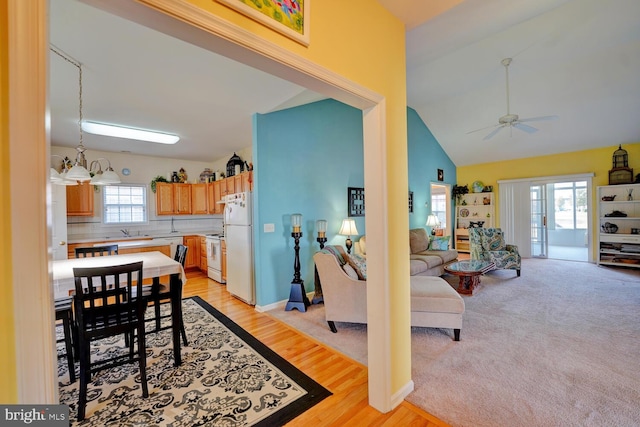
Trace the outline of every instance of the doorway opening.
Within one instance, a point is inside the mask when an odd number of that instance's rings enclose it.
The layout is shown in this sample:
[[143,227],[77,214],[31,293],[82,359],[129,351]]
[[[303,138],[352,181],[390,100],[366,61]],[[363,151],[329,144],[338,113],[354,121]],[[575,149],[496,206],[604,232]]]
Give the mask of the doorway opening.
[[431,201],[431,214],[435,214],[440,224],[437,226],[438,234],[446,236],[452,235],[451,222],[450,184],[442,184],[430,183]]

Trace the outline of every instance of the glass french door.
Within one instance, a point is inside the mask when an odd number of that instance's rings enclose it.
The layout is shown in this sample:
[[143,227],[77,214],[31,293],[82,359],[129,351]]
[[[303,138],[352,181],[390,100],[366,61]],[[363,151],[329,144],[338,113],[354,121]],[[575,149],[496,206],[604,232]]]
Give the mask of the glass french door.
[[547,196],[546,184],[530,185],[531,215],[531,257],[548,258],[548,241],[547,218]]

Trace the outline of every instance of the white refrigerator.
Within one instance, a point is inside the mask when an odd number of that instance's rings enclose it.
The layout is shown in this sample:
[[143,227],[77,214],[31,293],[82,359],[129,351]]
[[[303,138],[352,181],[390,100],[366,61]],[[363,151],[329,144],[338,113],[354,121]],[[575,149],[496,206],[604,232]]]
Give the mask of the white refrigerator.
[[252,200],[250,191],[227,195],[225,199],[224,219],[227,267],[226,269],[227,289],[232,295],[249,304],[255,305],[255,292],[253,262],[252,227]]

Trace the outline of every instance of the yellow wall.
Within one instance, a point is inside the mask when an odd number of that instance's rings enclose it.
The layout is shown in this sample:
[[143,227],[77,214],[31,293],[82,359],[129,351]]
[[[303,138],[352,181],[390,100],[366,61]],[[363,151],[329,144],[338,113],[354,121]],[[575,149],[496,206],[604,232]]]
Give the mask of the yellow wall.
[[[6,367],[0,377],[0,403],[15,403],[17,398],[16,376],[15,369],[9,369],[16,364],[15,357],[15,348],[12,283],[12,268],[10,247],[11,237],[10,206],[11,201],[9,195],[10,191],[8,179],[0,179],[0,198],[3,202],[3,207],[0,211],[0,242],[4,242],[0,247],[0,332],[0,366]],[[8,95],[8,9],[7,0],[0,0],[0,171],[9,171],[9,138]]]
[[[457,177],[458,185],[471,185],[474,181],[479,180],[485,185],[493,185],[496,196],[496,225],[500,226],[499,209],[498,180],[577,174],[594,172],[592,201],[595,208],[596,187],[602,185],[608,185],[608,172],[612,167],[612,160],[613,152],[618,148],[617,144],[607,147],[560,154],[472,165],[457,168]],[[634,168],[634,175],[640,173],[640,142],[631,144],[624,144],[623,148],[628,152],[629,162],[629,167]],[[593,216],[592,230],[596,230],[598,218]],[[597,233],[593,232],[589,234],[595,239]],[[596,249],[593,243],[594,252]]]

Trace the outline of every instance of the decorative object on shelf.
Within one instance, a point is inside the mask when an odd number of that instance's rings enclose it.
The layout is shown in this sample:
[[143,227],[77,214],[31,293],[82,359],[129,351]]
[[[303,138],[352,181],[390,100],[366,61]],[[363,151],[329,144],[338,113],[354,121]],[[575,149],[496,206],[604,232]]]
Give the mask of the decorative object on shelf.
[[631,228],[631,234],[640,234],[640,228]]
[[168,181],[164,176],[160,175],[158,175],[151,181],[150,186],[153,193],[157,192],[156,191],[156,183],[159,182],[168,182]]
[[605,233],[613,234],[617,232],[618,230],[618,226],[615,224],[607,222],[605,222],[601,227],[602,231]]
[[348,237],[345,241],[345,247],[347,248],[347,252],[349,255],[353,244],[352,240],[349,238],[352,236],[358,235],[358,232],[356,226],[355,220],[351,219],[344,219],[341,227],[339,233],[341,235],[345,235]]
[[469,210],[465,208],[461,209],[460,210],[460,217],[465,218],[469,216]]
[[628,152],[622,148],[620,144],[618,149],[613,152],[613,164],[612,168],[609,172],[609,185],[626,184],[633,182],[633,169],[628,167]]
[[179,182],[182,183],[186,183],[188,179],[188,177],[184,168],[180,168],[179,172],[178,170],[178,174]]
[[485,186],[483,190],[483,192],[493,192],[493,186]]
[[491,203],[491,198],[489,197],[483,197],[483,205],[490,205]]
[[171,179],[172,184],[173,183],[179,183],[179,178],[178,173],[177,171],[173,171]]
[[615,210],[610,213],[605,214],[604,216],[607,217],[627,217],[627,214],[624,212],[617,210]]
[[462,200],[462,196],[469,193],[469,189],[467,185],[462,186],[454,185],[452,191],[452,197],[456,200],[456,204],[460,204]]
[[610,196],[602,196],[601,199],[603,201],[614,201],[614,200],[616,196],[617,195],[614,195]]
[[[50,170],[51,182],[55,184],[69,185],[73,185],[78,182],[90,181],[94,185],[101,185],[116,184],[121,182],[120,178],[112,168],[109,160],[102,158],[92,161],[87,170],[87,161],[84,153],[86,149],[83,144],[83,113],[82,109],[83,105],[82,65],[81,63],[67,55],[51,44],[50,50],[71,64],[78,68],[79,78],[78,82],[79,86],[79,119],[78,123],[79,129],[79,144],[76,148],[77,153],[75,161],[70,169],[62,174],[53,174]],[[105,160],[109,163],[105,172],[103,172],[99,160]],[[94,165],[97,165],[98,169],[91,175]],[[70,184],[64,181],[70,181]]]
[[348,217],[365,216],[365,197],[364,188],[348,187]]
[[253,165],[252,163],[248,163],[245,159],[244,163],[246,172],[247,171],[252,171],[253,169]]
[[440,226],[440,222],[435,214],[431,213],[433,214],[428,215],[426,223],[426,226],[431,227],[431,233],[432,235],[436,235],[436,229]]
[[483,228],[485,221],[470,221],[469,224],[469,228]]
[[480,181],[475,181],[472,185],[473,192],[475,193],[479,193],[483,192],[484,188],[484,184]]
[[629,201],[633,201],[633,195],[632,197],[633,190],[632,188],[627,190],[627,200]]
[[292,231],[291,235],[294,239],[294,249],[295,253],[294,264],[294,276],[291,283],[290,296],[285,308],[285,311],[289,311],[295,308],[302,312],[306,312],[306,309],[310,304],[306,294],[303,281],[300,274],[299,243],[303,234],[301,230],[302,218],[302,214],[292,214],[291,217]]
[[[319,243],[321,251],[324,247],[324,245],[327,241],[326,233],[327,227],[327,220],[316,220],[316,227],[318,235],[316,241]],[[318,273],[316,267],[314,270],[314,283],[315,287],[314,291],[314,295],[311,302],[313,304],[318,304],[323,302],[323,295],[320,281]]]
[[444,181],[444,173],[443,169],[437,169],[437,180],[440,181]]
[[[234,152],[232,156],[228,161],[226,167],[226,176],[231,177],[244,171],[244,163],[240,157]],[[239,166],[238,170],[235,166]]]
[[199,178],[201,183],[206,183],[210,182],[211,176],[212,178],[213,173],[210,168],[205,168],[203,172],[200,174]]

